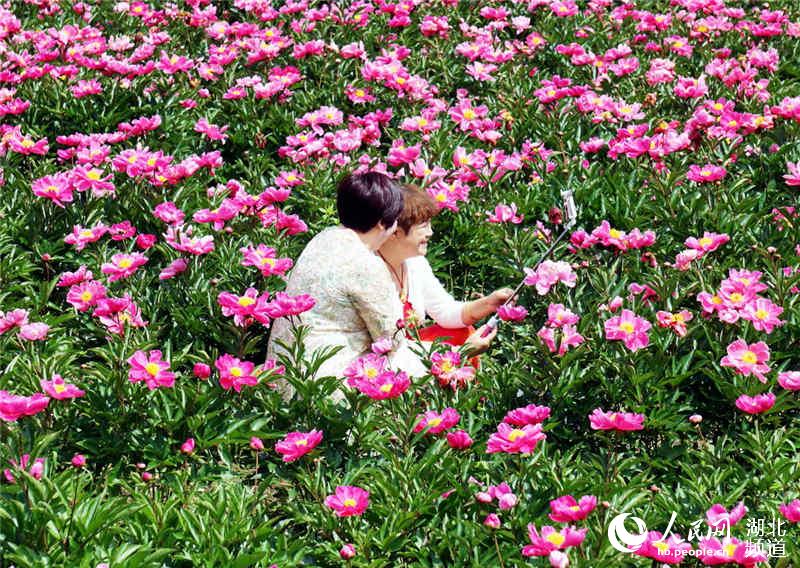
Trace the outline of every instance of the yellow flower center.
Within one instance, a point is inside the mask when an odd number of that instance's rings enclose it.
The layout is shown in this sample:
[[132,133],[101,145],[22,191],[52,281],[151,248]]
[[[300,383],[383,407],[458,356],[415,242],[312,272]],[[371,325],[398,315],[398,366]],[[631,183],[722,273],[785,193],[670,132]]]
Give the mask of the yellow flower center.
[[525,434],[524,430],[520,429],[514,429],[509,433],[508,437],[509,441],[513,442],[517,439],[524,436]]
[[241,377],[243,373],[242,369],[237,366],[233,366],[235,367],[231,367],[229,372],[231,376],[237,377]]
[[125,259],[120,260],[118,264],[119,268],[128,268],[133,264],[132,260],[128,258],[123,258]]
[[369,367],[371,368],[366,369],[365,373],[367,377],[371,379],[375,378],[378,374],[378,370],[373,367]]
[[91,292],[87,290],[82,293],[80,297],[82,301],[87,302],[92,299],[93,296]]
[[132,155],[127,159],[128,163],[132,164],[136,162],[138,158],[137,157],[136,155]]
[[343,505],[346,507],[355,507],[357,504],[355,500],[351,498],[350,498],[343,500]]
[[261,257],[260,264],[261,266],[268,265],[271,267],[275,267],[275,259],[267,257],[263,257],[262,259]]
[[709,246],[713,243],[712,239],[708,237],[704,237],[698,240],[699,244],[704,247]]
[[66,387],[61,383],[55,383],[57,384],[53,384],[53,388],[56,393],[60,394],[66,390]]
[[554,532],[545,537],[545,540],[549,542],[558,547],[562,545],[566,539],[562,534],[557,532]]
[[611,237],[616,239],[621,237],[622,236],[622,232],[616,229],[612,229],[608,232]]
[[96,170],[92,169],[93,170],[88,171],[86,175],[87,177],[88,178],[94,181],[96,181],[100,179],[100,172]]
[[435,200],[438,202],[442,202],[446,201],[446,195],[440,193],[435,196]]
[[707,169],[704,169],[700,171],[701,175],[705,177],[710,176],[712,172],[711,171]]
[[723,545],[722,549],[725,555],[729,557],[733,557],[734,553],[735,549],[736,551],[737,545],[735,544],[728,544],[724,546]]
[[758,361],[757,356],[753,351],[748,350],[741,356],[741,360],[746,363],[750,364],[754,364]]
[[238,304],[243,307],[247,307],[255,303],[255,299],[248,297],[244,296],[246,297],[240,297],[238,300]]
[[556,91],[554,89],[550,89],[545,93],[549,96],[553,96],[556,95]]
[[386,383],[379,388],[380,391],[384,393],[388,393],[390,392],[392,388],[392,384],[390,383]]
[[711,298],[711,303],[718,305],[722,304],[723,303],[722,299],[718,296],[717,297],[716,295]]
[[475,112],[471,109],[466,109],[463,113],[464,118],[470,120],[476,117]]
[[46,187],[46,191],[52,193],[57,192],[58,190],[58,188],[54,185],[50,185]]
[[88,229],[87,229],[80,232],[80,236],[85,238],[92,237],[93,235],[93,231]]
[[651,543],[656,547],[659,552],[663,554],[669,550],[669,545],[665,542],[662,540],[658,540],[660,541],[655,541]]
[[766,310],[760,309],[758,309],[755,313],[755,317],[760,320],[763,320],[767,318],[769,314]]
[[631,334],[634,330],[634,325],[629,322],[624,322],[619,325],[619,329],[623,331],[627,334]]
[[428,422],[428,426],[431,427],[435,427],[441,424],[442,420],[442,418],[434,418],[429,421]]
[[21,145],[25,148],[29,148],[35,145],[33,141],[29,139],[24,139],[21,143]]
[[418,126],[423,127],[427,125],[428,124],[428,120],[424,118],[419,118],[417,121]]
[[150,362],[145,367],[146,372],[152,376],[156,376],[159,372],[160,368],[156,363]]
[[308,440],[306,439],[300,439],[295,442],[295,445],[304,447],[308,445]]
[[730,296],[731,301],[737,303],[742,301],[743,299],[743,295],[739,293],[731,293]]
[[571,511],[576,511],[576,512],[580,510],[580,506],[576,505],[574,506],[569,507]]

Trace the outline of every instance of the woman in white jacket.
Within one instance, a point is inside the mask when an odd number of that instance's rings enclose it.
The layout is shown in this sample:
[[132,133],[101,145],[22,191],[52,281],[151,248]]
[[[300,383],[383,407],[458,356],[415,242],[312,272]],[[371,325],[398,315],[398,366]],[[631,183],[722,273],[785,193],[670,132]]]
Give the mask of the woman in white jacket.
[[418,322],[424,321],[426,315],[431,317],[436,323],[435,331],[429,331],[423,338],[452,336],[454,344],[465,343],[471,355],[476,355],[486,350],[496,334],[496,328],[485,337],[481,337],[484,327],[468,334],[465,329],[493,313],[514,293],[510,288],[503,288],[479,299],[467,302],[456,301],[435,276],[426,258],[428,241],[433,233],[430,220],[438,213],[439,209],[434,200],[424,191],[412,185],[406,185],[403,189],[404,208],[397,221],[397,230],[381,245],[378,252],[391,273],[397,293],[404,304],[406,317],[411,316]]

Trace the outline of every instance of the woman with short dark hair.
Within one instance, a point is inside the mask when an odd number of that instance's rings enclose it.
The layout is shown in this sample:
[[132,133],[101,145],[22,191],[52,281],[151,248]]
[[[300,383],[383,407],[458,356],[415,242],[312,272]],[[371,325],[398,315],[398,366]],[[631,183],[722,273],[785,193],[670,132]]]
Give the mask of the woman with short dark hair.
[[[394,233],[403,205],[402,188],[386,175],[376,172],[344,176],[337,187],[337,206],[340,225],[327,228],[311,239],[297,260],[288,278],[286,292],[291,295],[309,293],[315,300],[314,308],[300,315],[300,323],[310,329],[304,340],[305,351],[309,357],[320,347],[342,346],[337,353],[322,364],[315,376],[342,376],[345,369],[354,359],[369,352],[372,343],[386,337],[392,338],[394,350],[404,347],[405,339],[397,331],[397,322],[402,316],[402,304],[393,290],[391,275],[376,251]],[[273,357],[282,350],[278,342],[290,345],[294,339],[290,323],[285,317],[274,321],[268,346],[268,357]],[[291,398],[294,390],[284,381],[279,381],[279,388],[286,399]],[[333,399],[343,399],[342,391],[335,391]]]

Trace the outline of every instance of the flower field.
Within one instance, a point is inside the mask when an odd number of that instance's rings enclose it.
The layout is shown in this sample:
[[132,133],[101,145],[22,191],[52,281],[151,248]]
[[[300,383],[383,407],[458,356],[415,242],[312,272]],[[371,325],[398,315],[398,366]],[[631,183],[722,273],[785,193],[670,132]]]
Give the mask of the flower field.
[[[600,567],[681,565],[800,566],[800,320],[800,5],[793,1],[657,0],[428,0],[327,2],[250,0],[112,1],[4,0],[0,10],[0,568],[54,566],[500,566]],[[428,258],[436,274],[459,300],[525,281],[516,305],[501,308],[499,334],[475,370],[455,347],[420,345],[429,374],[417,379],[387,368],[382,345],[350,367],[346,379],[308,380],[331,352],[305,358],[301,349],[267,360],[271,323],[310,310],[314,296],[283,293],[292,266],[310,238],[336,222],[336,183],[346,173],[373,170],[424,188],[440,205]],[[578,220],[547,261],[535,265],[568,221],[562,191],[573,190]],[[300,395],[287,402],[275,387],[286,380]],[[343,405],[328,396],[339,388],[347,398]]]

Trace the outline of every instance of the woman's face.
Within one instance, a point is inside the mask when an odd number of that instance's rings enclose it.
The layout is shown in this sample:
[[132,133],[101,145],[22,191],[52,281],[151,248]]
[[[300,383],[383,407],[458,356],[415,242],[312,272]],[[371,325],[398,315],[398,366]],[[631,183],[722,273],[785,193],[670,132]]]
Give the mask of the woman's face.
[[396,244],[402,251],[405,257],[422,256],[426,256],[428,242],[433,233],[430,220],[426,222],[414,225],[406,232],[399,227],[392,239],[396,240]]

